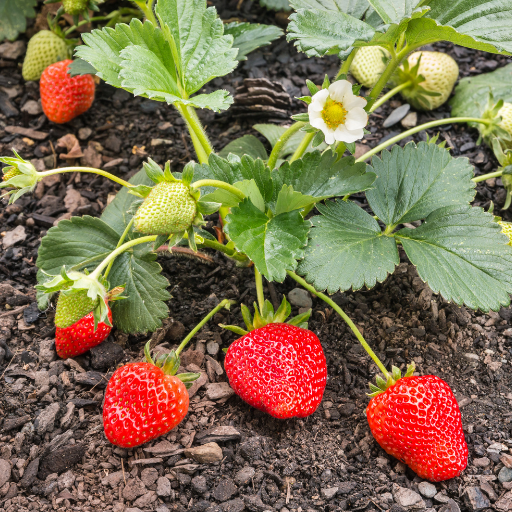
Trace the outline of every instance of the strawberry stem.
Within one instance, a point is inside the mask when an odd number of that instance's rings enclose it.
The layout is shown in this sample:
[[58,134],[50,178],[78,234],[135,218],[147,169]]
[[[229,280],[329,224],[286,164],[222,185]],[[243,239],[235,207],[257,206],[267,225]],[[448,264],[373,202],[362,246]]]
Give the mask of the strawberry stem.
[[231,193],[236,196],[241,200],[244,200],[246,196],[243,192],[234,186],[219,180],[207,179],[203,179],[191,184],[191,188],[198,188],[208,186],[219,188],[223,189]]
[[387,379],[392,377],[391,376],[383,364],[368,344],[354,323],[338,305],[334,301],[324,294],[317,291],[314,287],[310,285],[302,278],[293,272],[288,270],[287,269],[287,274],[293,279],[309,291],[332,307],[343,319],[351,329],[360,343]]
[[387,101],[393,96],[402,90],[410,86],[412,83],[411,81],[407,81],[401,84],[400,84],[389,91],[373,104],[369,111],[370,113],[375,111],[379,107]]
[[314,132],[308,132],[304,137],[294,153],[289,160],[290,164],[302,157],[306,151],[309,145],[315,136],[317,132],[313,131]]
[[503,174],[503,169],[501,170],[486,174],[472,178],[472,181],[476,183],[484,181],[491,178],[501,177]]
[[273,148],[267,163],[268,167],[272,170],[276,167],[276,163],[284,146],[291,136],[301,129],[306,123],[298,121],[293,124],[289,127],[286,130],[277,141]]
[[254,265],[255,281],[256,285],[257,297],[260,313],[261,314],[263,315],[263,309],[265,300],[264,299],[263,283],[262,276],[258,269]]
[[[135,218],[134,216],[127,225],[118,242],[116,249],[120,247],[123,243],[128,233],[131,229],[133,225]],[[115,260],[111,260],[108,265],[105,271],[104,276],[105,280],[110,272],[110,271]]]
[[176,352],[176,356],[180,356],[179,355],[188,343],[193,336],[207,323],[217,312],[224,308],[229,309],[235,302],[228,299],[224,299],[201,320],[194,328],[185,338],[179,346]]
[[356,53],[358,50],[358,48],[354,48],[348,56],[346,60],[342,62],[342,63],[338,72],[335,78],[335,80],[339,80],[338,79],[341,75],[348,74],[351,65],[353,60],[354,60]]
[[92,173],[100,175],[105,177],[125,187],[130,188],[135,186],[126,181],[108,172],[104,171],[100,169],[85,167],[66,167],[64,168],[54,169],[49,171],[39,172],[38,174],[39,178],[43,178],[51,175],[72,172],[77,172]]

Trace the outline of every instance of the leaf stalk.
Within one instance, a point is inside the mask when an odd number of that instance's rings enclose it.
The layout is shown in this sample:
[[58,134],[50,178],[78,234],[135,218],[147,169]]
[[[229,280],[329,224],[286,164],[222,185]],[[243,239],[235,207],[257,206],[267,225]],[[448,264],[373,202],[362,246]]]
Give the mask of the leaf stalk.
[[293,154],[289,161],[290,164],[299,159],[303,156],[310,144],[316,134],[316,132],[308,132],[306,134],[294,153]]
[[285,144],[291,137],[293,135],[303,127],[306,123],[298,121],[291,125],[279,138],[273,148],[267,163],[268,167],[272,170],[276,167],[276,163]]
[[99,169],[87,167],[65,167],[37,173],[41,179],[42,178],[52,175],[57,174],[72,172],[76,172],[93,173],[107,178],[125,187],[129,188],[133,188],[135,186],[128,182],[108,172]]
[[376,101],[372,106],[369,111],[370,113],[375,111],[379,107],[400,91],[410,86],[412,83],[411,81],[407,81],[398,85],[389,91]]
[[208,186],[219,188],[223,189],[231,193],[236,196],[241,200],[245,199],[245,194],[240,190],[232,185],[225,182],[218,180],[208,179],[204,179],[192,183],[191,188],[198,188]]

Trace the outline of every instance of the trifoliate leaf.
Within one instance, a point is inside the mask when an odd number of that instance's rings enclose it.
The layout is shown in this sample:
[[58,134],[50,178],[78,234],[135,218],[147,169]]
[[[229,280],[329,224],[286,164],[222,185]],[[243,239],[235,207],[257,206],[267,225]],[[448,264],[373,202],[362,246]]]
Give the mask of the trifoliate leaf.
[[460,305],[464,304],[472,309],[497,310],[510,304],[510,295],[512,291],[512,248],[507,244],[508,238],[502,234],[500,226],[493,220],[493,216],[479,208],[462,205],[441,208],[430,214],[422,225],[415,229],[404,228],[396,233],[396,238],[401,242],[408,257],[417,269],[419,275],[435,293],[439,293],[446,299]]
[[233,48],[238,48],[238,53],[236,58],[240,61],[247,60],[247,54],[260,47],[265,46],[283,35],[283,31],[274,25],[269,25],[232,22],[224,26],[224,34],[233,36]]
[[237,249],[247,255],[254,263],[257,269],[270,281],[282,282],[286,276],[286,270],[294,270],[297,265],[297,259],[302,258],[310,223],[304,220],[298,211],[283,213],[270,218],[256,207],[249,199],[245,199],[237,207],[232,208],[231,212],[226,218],[225,230]]
[[423,219],[432,212],[444,206],[467,204],[472,200],[475,194],[475,184],[470,180],[473,176],[473,169],[467,158],[452,158],[449,151],[436,145],[420,142],[417,146],[412,142],[403,147],[394,146],[391,151],[382,151],[382,158],[373,157],[372,164],[367,170],[374,171],[378,178],[366,195],[370,206],[379,219],[389,226]]
[[16,39],[19,33],[25,32],[26,28],[26,18],[33,18],[36,16],[36,12],[34,8],[37,4],[37,0],[0,0],[0,42],[5,39],[12,40]]
[[340,290],[359,289],[366,285],[369,289],[379,282],[383,282],[399,263],[399,256],[395,240],[383,234],[376,220],[352,202],[339,200],[316,205],[321,214],[312,218],[312,227],[304,258],[300,263],[297,271],[318,290],[327,290],[330,294]]
[[246,135],[234,140],[225,146],[219,153],[222,158],[226,158],[231,153],[240,157],[247,155],[254,159],[260,158],[260,159],[264,160],[268,159],[268,154],[262,142],[256,137],[252,135]]

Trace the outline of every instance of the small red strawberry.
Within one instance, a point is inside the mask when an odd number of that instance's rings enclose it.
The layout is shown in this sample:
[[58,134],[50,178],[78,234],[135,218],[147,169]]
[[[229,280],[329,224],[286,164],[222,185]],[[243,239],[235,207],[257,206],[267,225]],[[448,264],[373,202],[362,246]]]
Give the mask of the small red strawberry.
[[95,87],[94,78],[90,75],[79,75],[72,77],[68,72],[68,65],[73,61],[68,59],[48,66],[41,75],[40,86],[41,101],[43,110],[49,120],[56,123],[62,124],[70,121],[90,108],[94,99]]
[[384,392],[371,385],[371,390],[376,390],[366,410],[368,422],[374,438],[385,451],[405,463],[422,478],[435,482],[446,480],[460,475],[467,465],[468,451],[464,436],[460,412],[456,399],[447,383],[434,375],[420,376],[409,376],[414,370],[413,366],[402,379],[396,375],[396,367],[393,372],[393,379],[386,384],[382,378],[377,379],[379,387],[386,388]]
[[321,402],[327,379],[326,359],[320,342],[316,335],[307,329],[284,323],[270,323],[248,333],[231,344],[227,351],[224,364],[229,383],[236,393],[250,405],[277,418],[305,417],[315,412]]
[[187,414],[189,405],[189,397],[185,382],[190,382],[198,377],[198,374],[184,374],[176,376],[174,374],[179,366],[179,358],[172,351],[167,357],[159,359],[156,364],[151,359],[148,342],[145,349],[147,362],[127,364],[116,370],[109,382],[106,389],[103,413],[104,428],[106,436],[111,443],[124,448],[130,448],[138,446],[167,433],[179,424]]
[[[107,338],[111,331],[112,327],[103,322],[99,322],[95,331],[94,326],[94,316],[92,311],[70,326],[64,328],[56,327],[55,341],[57,354],[63,359],[75,357],[84,353],[103,342]],[[108,311],[108,318],[111,325],[112,323],[112,314],[110,309],[107,305]]]

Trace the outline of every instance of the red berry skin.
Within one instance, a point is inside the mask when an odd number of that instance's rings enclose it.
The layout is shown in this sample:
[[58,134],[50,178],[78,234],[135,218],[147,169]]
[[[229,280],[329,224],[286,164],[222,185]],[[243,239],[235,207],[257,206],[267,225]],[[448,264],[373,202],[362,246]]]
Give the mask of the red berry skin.
[[[56,327],[55,341],[57,354],[63,359],[75,357],[84,353],[103,342],[107,338],[110,333],[112,328],[102,321],[98,323],[96,331],[94,331],[94,320],[93,313],[91,312],[70,326],[64,328]],[[112,325],[112,314],[110,308],[108,308],[108,319]]]
[[434,482],[438,482],[459,476],[467,465],[468,450],[464,436],[460,411],[456,399],[447,383],[434,375],[404,377],[384,392],[373,397],[367,408],[367,417],[372,434],[381,447],[389,454],[404,462],[421,478]]
[[238,396],[250,405],[277,418],[283,419],[295,417],[305,417],[315,412],[321,402],[327,379],[326,359],[318,337],[311,331],[287,324],[279,323],[272,323],[260,328],[256,329],[232,343],[227,351],[224,364],[229,383]]
[[40,91],[42,107],[45,114],[50,121],[60,124],[68,122],[89,109],[93,103],[95,91],[95,84],[92,75],[78,75],[73,77],[67,73],[67,69],[72,60],[68,59],[48,66],[41,75],[40,84]]
[[150,363],[143,362],[124,365],[115,372],[108,383],[106,391],[103,412],[103,420],[106,437],[112,444],[125,448],[131,448],[141,445],[167,433],[178,425],[187,414],[189,406],[189,394],[184,384],[177,376],[165,375],[161,369]]

